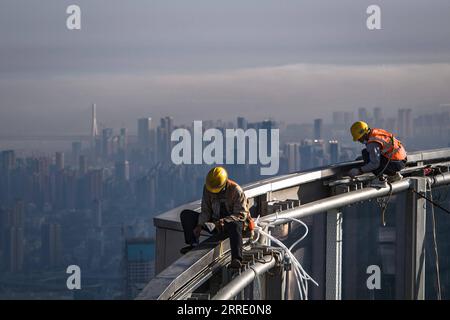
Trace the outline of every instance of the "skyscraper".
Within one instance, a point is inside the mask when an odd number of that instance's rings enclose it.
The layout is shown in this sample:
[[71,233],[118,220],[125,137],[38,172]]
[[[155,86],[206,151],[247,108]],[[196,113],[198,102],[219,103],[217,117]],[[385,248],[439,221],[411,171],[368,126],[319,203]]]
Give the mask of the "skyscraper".
[[315,119],[314,122],[314,138],[315,140],[319,140],[323,138],[323,119]]
[[7,172],[14,169],[16,160],[15,159],[15,154],[14,150],[6,150],[1,152],[1,169],[4,171],[2,172]]
[[130,176],[129,169],[129,162],[125,160],[126,161],[119,161],[115,163],[115,173],[116,181],[120,182],[121,183],[129,181]]
[[59,266],[62,262],[62,251],[61,232],[61,228],[60,224],[50,222],[42,225],[41,230],[41,257],[43,265],[47,267],[54,268]]
[[6,262],[7,268],[9,271],[15,273],[23,270],[24,248],[24,223],[25,205],[23,201],[17,200],[12,210],[7,213],[6,221],[4,221],[6,225],[3,242],[3,250]]
[[384,126],[382,114],[382,110],[380,107],[376,107],[375,109],[374,107],[374,117],[372,126],[378,128],[383,128]]
[[304,170],[309,169],[313,167],[313,150],[312,141],[306,139],[302,141],[300,148],[300,150],[301,170]]
[[96,139],[98,135],[98,130],[96,116],[96,104],[92,104],[92,108],[91,127],[91,152],[94,153],[95,151],[95,147]]
[[91,204],[93,200],[99,200],[103,199],[103,179],[104,173],[103,169],[95,169],[97,170],[92,170],[90,171],[88,176],[89,192],[89,196],[88,200]]
[[73,142],[72,141],[71,154],[72,164],[77,166],[81,151],[82,146],[81,142],[77,141]]
[[237,128],[245,130],[247,130],[248,122],[246,118],[242,117],[237,117]]
[[398,124],[398,134],[400,139],[410,139],[412,135],[412,119],[411,114],[412,110],[410,109],[399,109],[398,112],[398,120],[397,118]]
[[79,174],[81,175],[85,175],[87,172],[88,167],[87,163],[87,159],[86,156],[82,155],[80,155],[79,158]]
[[151,122],[151,118],[141,118],[139,119],[138,120],[138,146],[143,149],[146,149],[150,147],[150,138]]
[[93,215],[93,223],[95,227],[95,228],[100,229],[102,228],[102,204],[101,200],[97,199],[94,199],[93,204],[93,209],[92,207]]
[[10,226],[6,231],[5,250],[5,254],[9,272],[15,273],[23,270],[24,245],[24,228],[16,226]]
[[127,156],[128,140],[128,133],[126,128],[122,128],[120,129],[119,142],[119,159],[122,160],[127,160]]
[[55,160],[56,170],[58,171],[62,171],[64,168],[65,163],[64,162],[64,153],[62,152],[56,152],[55,156]]
[[366,108],[359,108],[358,111],[358,120],[367,122],[370,126],[371,120],[369,114]]
[[0,179],[0,202],[3,202],[3,204],[10,204],[13,202],[12,181],[12,172],[15,168],[16,164],[15,156],[15,152],[12,150],[8,150],[1,152],[1,156]]
[[330,140],[329,143],[330,160],[331,164],[334,164],[339,162],[339,145],[338,141],[334,140]]
[[125,255],[124,259],[125,265],[126,288],[125,289],[127,298],[135,298],[148,282],[152,276],[153,270],[153,257],[154,245],[152,240],[148,238],[134,238],[132,239],[127,239],[125,243]]
[[296,172],[301,170],[300,153],[300,143],[286,143],[285,148],[286,156],[288,163],[288,171],[289,173]]
[[106,160],[112,155],[113,145],[113,129],[111,128],[104,128],[102,131],[102,151],[103,159]]

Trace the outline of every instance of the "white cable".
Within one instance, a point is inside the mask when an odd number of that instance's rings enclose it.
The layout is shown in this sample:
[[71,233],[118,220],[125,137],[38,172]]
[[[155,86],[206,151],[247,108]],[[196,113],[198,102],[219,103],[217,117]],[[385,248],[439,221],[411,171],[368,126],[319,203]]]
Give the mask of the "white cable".
[[289,248],[284,245],[281,241],[270,234],[262,230],[264,229],[262,228],[275,227],[274,222],[280,220],[279,216],[277,211],[274,219],[267,222],[259,223],[260,217],[259,215],[255,220],[255,232],[257,233],[257,237],[250,242],[254,243],[257,242],[261,234],[267,237],[283,249],[284,254],[289,256],[290,259],[293,266],[294,275],[296,279],[297,286],[299,291],[300,299],[308,299],[308,280],[312,281],[316,286],[319,286],[317,282],[306,272],[300,263],[297,259],[292,253],[293,248],[299,244],[308,234],[309,230],[306,224],[300,220],[293,218],[281,218],[281,220],[293,221],[298,223],[304,226],[305,230],[305,234],[293,243]]
[[[293,255],[291,251],[293,247],[306,237],[307,232],[289,248],[288,248],[279,240],[273,236],[266,232],[261,229],[263,228],[256,223],[254,224],[258,227],[254,229],[260,234],[267,237],[283,249],[285,253],[289,256],[293,264],[294,268],[294,275],[296,276],[297,284],[299,291],[301,300],[302,298],[308,299],[308,280],[311,280],[317,287],[318,284],[303,268],[297,258]],[[299,220],[292,218],[285,218],[282,220],[289,220],[298,222],[304,226],[308,230],[305,224]],[[271,222],[264,225],[267,226],[274,226]]]

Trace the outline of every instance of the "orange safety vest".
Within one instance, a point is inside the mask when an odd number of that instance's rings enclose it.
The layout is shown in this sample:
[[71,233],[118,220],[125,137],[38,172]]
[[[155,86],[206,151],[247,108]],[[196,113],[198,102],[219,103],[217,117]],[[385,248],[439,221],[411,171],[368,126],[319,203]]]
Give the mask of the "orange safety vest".
[[376,143],[380,144],[381,148],[381,154],[388,159],[392,161],[400,161],[405,160],[407,155],[405,149],[400,141],[396,138],[395,138],[393,134],[385,130],[381,129],[376,129],[371,129],[369,134],[368,143],[376,142]]

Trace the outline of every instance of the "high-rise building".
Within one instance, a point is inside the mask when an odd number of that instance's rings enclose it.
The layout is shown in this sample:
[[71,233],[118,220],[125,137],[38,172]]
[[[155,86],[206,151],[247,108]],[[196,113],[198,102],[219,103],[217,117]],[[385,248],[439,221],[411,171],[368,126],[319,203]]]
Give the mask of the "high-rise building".
[[100,229],[102,228],[102,201],[98,199],[94,199],[93,204],[92,213],[93,211],[93,223],[95,227],[95,228]]
[[301,170],[300,147],[300,143],[286,143],[285,147],[285,151],[288,165],[288,171],[289,173],[296,172]]
[[103,199],[103,173],[104,175],[103,169],[95,169],[97,170],[92,170],[90,171],[88,176],[89,190],[89,198],[88,200],[91,204],[95,199],[99,200]]
[[50,222],[42,225],[41,230],[41,255],[43,265],[50,268],[54,268],[60,266],[62,262],[62,251],[61,230],[61,226],[57,223]]
[[331,164],[334,164],[339,162],[339,145],[338,141],[334,140],[330,140],[329,143],[330,160]]
[[400,139],[405,139],[403,140],[410,139],[412,136],[412,119],[411,115],[412,111],[411,109],[399,109],[398,112],[398,120],[397,118],[398,124],[398,135]]
[[102,151],[103,159],[107,159],[112,155],[113,147],[113,129],[111,128],[104,128],[102,131]]
[[161,126],[167,129],[168,134],[168,141],[170,141],[170,136],[173,130],[173,117],[168,116],[161,119]]
[[78,164],[79,158],[81,154],[82,145],[81,142],[75,141],[77,142],[72,142],[71,154],[72,164],[76,166]]
[[24,249],[24,225],[25,205],[23,200],[17,200],[12,210],[6,213],[7,214],[5,223],[3,242],[3,253],[4,253],[7,270],[14,273],[23,271]]
[[64,153],[62,152],[56,152],[55,157],[55,161],[56,169],[57,171],[61,171],[63,170],[65,165],[64,160]]
[[138,146],[143,149],[146,149],[150,147],[150,140],[151,122],[151,118],[141,118],[139,119],[138,120]]
[[136,297],[145,286],[151,278],[153,273],[154,242],[149,238],[134,238],[132,239],[127,239],[125,243],[125,252],[124,257],[126,284],[126,296],[131,299]]
[[333,127],[337,129],[343,129],[345,126],[345,112],[340,111],[336,111],[332,113],[332,115]]
[[23,269],[24,247],[24,229],[25,228],[21,227],[12,226],[7,229],[5,234],[6,238],[4,243],[5,245],[5,250],[4,250],[6,258],[8,271],[14,273],[21,272]]
[[6,150],[1,152],[1,168],[3,172],[8,172],[14,169],[15,167],[16,160],[15,158],[15,154],[14,150]]
[[85,175],[87,173],[88,167],[87,160],[86,156],[82,155],[80,155],[79,158],[79,174],[81,175]]
[[313,142],[310,140],[306,139],[302,141],[300,148],[300,156],[301,170],[305,170],[310,169],[313,167],[313,145],[312,147]]
[[364,121],[370,124],[371,126],[371,118],[369,114],[369,113],[366,108],[359,108],[358,111],[358,115],[359,121]]
[[0,179],[0,202],[4,204],[10,204],[13,202],[13,198],[12,171],[15,169],[16,165],[15,152],[12,150],[8,150],[1,152],[1,156]]
[[277,125],[275,122],[276,121],[271,120],[267,119],[269,120],[264,120],[256,126],[260,128],[259,129],[267,130],[268,137],[267,142],[267,150],[268,154],[272,154],[272,145],[270,137],[271,137],[271,133],[273,129],[276,129]]
[[158,161],[162,162],[166,162],[170,158],[170,154],[172,145],[171,138],[171,134],[173,130],[173,118],[171,117],[160,118],[160,125],[157,129],[157,155]]
[[314,138],[315,140],[319,140],[323,138],[323,119],[315,119],[314,122]]
[[353,123],[354,121],[354,113],[352,112],[345,112],[344,115],[344,125],[347,130],[348,127],[348,130]]
[[242,117],[237,117],[237,128],[245,130],[247,130],[248,124],[248,122],[246,118]]
[[115,173],[116,181],[123,183],[124,182],[129,181],[130,176],[129,169],[129,163],[130,162],[126,161],[115,162]]
[[119,142],[119,159],[122,160],[127,160],[128,139],[128,133],[126,128],[122,128],[120,129]]
[[91,151],[94,155],[96,140],[98,135],[98,131],[96,115],[96,104],[92,104],[92,108],[91,125],[91,135],[90,133],[91,139]]
[[374,117],[372,126],[376,128],[383,128],[384,126],[382,113],[382,109],[379,107],[375,107],[373,113]]
[[154,210],[156,207],[156,173],[154,172],[137,179],[135,188],[136,192],[136,199],[138,206],[144,209],[149,210]]

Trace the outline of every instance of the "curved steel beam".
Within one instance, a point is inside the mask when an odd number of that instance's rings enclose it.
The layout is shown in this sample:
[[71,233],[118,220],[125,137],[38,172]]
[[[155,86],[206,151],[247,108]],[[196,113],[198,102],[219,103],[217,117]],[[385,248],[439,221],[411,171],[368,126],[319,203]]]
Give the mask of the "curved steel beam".
[[[273,222],[275,224],[282,224],[286,222],[281,219],[286,218],[301,218],[315,214],[325,212],[332,209],[336,209],[360,202],[382,197],[389,195],[390,191],[390,187],[380,188],[369,187],[358,190],[333,196],[316,201],[311,202],[289,210],[284,211],[281,213],[268,215],[261,218],[261,222]],[[398,182],[392,183],[392,194],[399,193],[408,190],[411,186],[411,178],[406,178]],[[431,184],[436,185],[450,184],[450,174],[449,172],[430,178]]]
[[226,286],[222,287],[212,299],[213,300],[229,300],[236,296],[247,286],[253,282],[256,276],[263,274],[275,266],[276,262],[276,258],[271,255],[266,255],[261,259],[265,262],[257,262],[227,284]]

